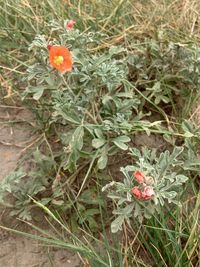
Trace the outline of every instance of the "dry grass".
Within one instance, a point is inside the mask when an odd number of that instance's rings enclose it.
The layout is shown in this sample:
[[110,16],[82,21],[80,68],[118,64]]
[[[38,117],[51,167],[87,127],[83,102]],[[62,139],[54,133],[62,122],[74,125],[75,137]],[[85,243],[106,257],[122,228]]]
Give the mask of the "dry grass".
[[[137,38],[142,38],[146,36],[155,36],[158,31],[162,31],[166,38],[174,38],[178,41],[183,40],[187,40],[200,41],[199,13],[200,14],[200,0],[178,0],[174,1],[166,0],[145,0],[143,1],[129,1],[129,6],[128,13],[121,17],[120,25],[127,25],[127,26],[121,34],[125,35],[129,34]],[[126,23],[123,21],[126,20]]]
[[191,113],[190,119],[192,122],[198,126],[200,125],[200,101],[198,101],[197,104],[193,110],[192,115]]
[[180,0],[176,1],[158,0],[153,0],[149,1],[143,1],[147,4],[145,4],[140,1],[136,2],[137,3],[132,5],[138,10],[139,14],[139,21],[138,26],[142,26],[143,31],[148,31],[149,28],[154,30],[158,28],[175,32],[181,32],[188,35],[197,37],[199,35],[200,31],[198,27],[198,16],[200,9],[200,1],[196,0]]

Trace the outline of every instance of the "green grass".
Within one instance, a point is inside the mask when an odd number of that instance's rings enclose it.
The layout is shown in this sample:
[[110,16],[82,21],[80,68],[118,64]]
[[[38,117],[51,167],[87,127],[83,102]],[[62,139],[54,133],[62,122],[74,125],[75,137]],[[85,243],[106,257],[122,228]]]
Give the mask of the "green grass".
[[[27,48],[37,34],[44,34],[50,38],[54,35],[48,26],[50,20],[54,19],[62,22],[66,19],[74,19],[78,28],[82,31],[92,30],[107,34],[99,46],[93,49],[92,54],[108,48],[114,44],[120,44],[132,50],[136,40],[145,43],[152,39],[158,40],[162,43],[172,41],[189,45],[199,45],[200,37],[200,29],[198,25],[198,15],[200,11],[200,0],[182,0],[176,1],[164,0],[130,1],[126,0],[102,1],[81,1],[47,0],[43,1],[31,0],[0,0],[0,77],[1,83],[0,88],[3,96],[8,96],[3,100],[7,104],[18,105],[19,94],[24,88],[23,78],[27,68],[34,60]],[[100,228],[102,232],[102,241],[98,240],[97,233],[92,232],[85,221],[82,232],[86,236],[84,242],[73,233],[69,229],[61,219],[41,204],[37,203],[54,220],[59,224],[58,231],[63,228],[71,238],[70,240],[61,240],[37,228],[39,235],[35,236],[25,233],[20,233],[27,237],[37,239],[48,244],[82,253],[83,257],[88,258],[92,267],[101,266],[116,267],[153,266],[174,267],[200,267],[200,243],[199,216],[200,196],[196,179],[191,179],[181,196],[182,207],[174,209],[166,208],[161,215],[148,221],[143,226],[136,222],[132,226],[124,225],[122,233],[118,236],[107,235],[110,213],[106,215],[99,204]],[[195,91],[191,91],[188,100],[183,103],[182,111],[173,109],[173,115],[168,118],[164,110],[159,111],[166,121],[170,120],[169,129],[172,125],[179,130],[181,121],[190,117],[194,105],[199,101],[199,94]],[[75,199],[71,199],[78,219],[82,219],[82,214],[75,204]],[[152,104],[151,111],[161,107]],[[86,185],[90,169],[85,176]],[[104,253],[100,253],[97,247],[101,247]],[[45,143],[50,147],[44,134]],[[102,190],[100,185],[97,190]],[[195,175],[191,172],[191,178]],[[75,180],[72,174],[71,180]],[[18,233],[15,229],[11,231]],[[94,183],[99,184],[99,180]]]

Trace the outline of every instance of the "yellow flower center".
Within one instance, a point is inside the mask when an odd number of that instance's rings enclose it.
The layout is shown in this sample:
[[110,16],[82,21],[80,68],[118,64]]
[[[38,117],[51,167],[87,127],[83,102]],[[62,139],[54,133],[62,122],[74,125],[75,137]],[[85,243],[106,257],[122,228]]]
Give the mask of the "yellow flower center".
[[57,65],[61,65],[62,64],[64,60],[63,56],[55,56],[54,61],[55,64]]

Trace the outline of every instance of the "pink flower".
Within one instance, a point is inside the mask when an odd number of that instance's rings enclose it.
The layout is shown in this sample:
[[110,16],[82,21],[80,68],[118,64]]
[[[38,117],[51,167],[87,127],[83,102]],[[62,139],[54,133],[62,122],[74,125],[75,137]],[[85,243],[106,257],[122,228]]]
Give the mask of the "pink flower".
[[144,183],[145,176],[140,170],[136,170],[134,174],[134,176],[138,183]]
[[136,186],[131,189],[131,193],[133,194],[135,198],[140,199],[142,199],[142,193],[140,189],[138,189],[140,188]]
[[70,21],[67,21],[66,26],[67,29],[72,29],[75,23],[76,22],[72,20],[68,20]]
[[149,199],[153,198],[155,195],[155,193],[152,187],[151,186],[147,186],[143,189],[145,190],[142,192],[142,198],[146,200]]

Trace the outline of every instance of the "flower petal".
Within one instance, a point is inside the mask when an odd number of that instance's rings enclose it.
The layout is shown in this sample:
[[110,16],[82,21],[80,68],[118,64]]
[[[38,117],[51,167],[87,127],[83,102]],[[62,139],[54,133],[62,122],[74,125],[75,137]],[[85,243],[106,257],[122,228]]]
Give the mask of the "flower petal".
[[[72,56],[68,48],[67,48],[63,46],[52,46],[49,51],[49,60],[51,65],[58,70],[62,72],[71,71],[72,69],[73,61]],[[56,64],[57,62],[55,59],[59,57],[61,57],[63,58],[63,62],[58,64]]]

